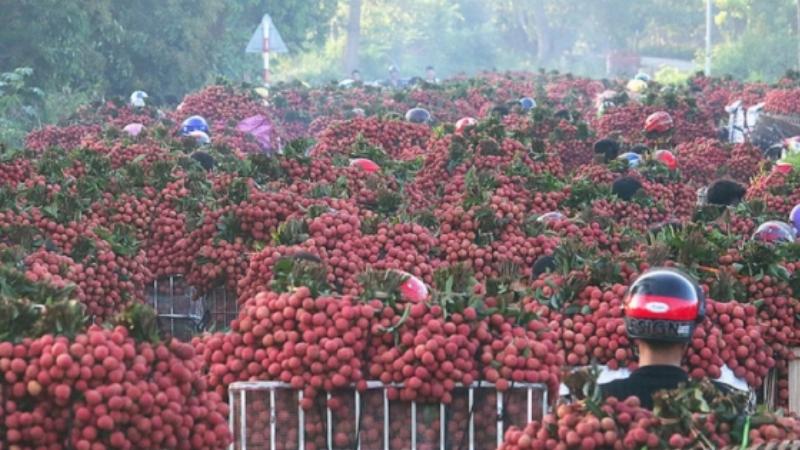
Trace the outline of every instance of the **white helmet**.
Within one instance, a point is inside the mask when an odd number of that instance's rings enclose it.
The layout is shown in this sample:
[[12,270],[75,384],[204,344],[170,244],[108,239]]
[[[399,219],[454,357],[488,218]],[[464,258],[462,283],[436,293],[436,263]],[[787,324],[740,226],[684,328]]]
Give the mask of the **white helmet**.
[[131,94],[130,99],[130,104],[134,107],[140,108],[145,106],[145,99],[149,97],[146,92],[138,90],[140,91],[135,91]]
[[199,130],[195,130],[188,133],[186,136],[194,138],[199,145],[209,145],[211,142],[210,137],[204,132]]

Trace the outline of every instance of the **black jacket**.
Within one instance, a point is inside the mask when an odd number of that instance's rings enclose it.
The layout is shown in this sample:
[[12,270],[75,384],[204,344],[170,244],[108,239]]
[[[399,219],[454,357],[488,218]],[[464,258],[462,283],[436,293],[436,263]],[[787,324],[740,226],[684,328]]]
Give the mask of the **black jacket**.
[[632,372],[628,378],[615,380],[605,384],[601,384],[600,388],[604,398],[613,397],[622,400],[634,395],[639,398],[642,408],[653,409],[653,395],[656,391],[675,389],[681,383],[687,382],[689,378],[687,373],[679,367],[666,365],[652,365],[639,368]]

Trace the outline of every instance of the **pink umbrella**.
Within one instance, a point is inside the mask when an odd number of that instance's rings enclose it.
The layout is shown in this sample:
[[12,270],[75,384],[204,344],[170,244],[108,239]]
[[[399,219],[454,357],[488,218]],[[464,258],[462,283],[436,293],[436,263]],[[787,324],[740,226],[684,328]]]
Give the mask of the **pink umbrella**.
[[270,150],[272,142],[271,138],[272,126],[268,119],[262,115],[254,115],[243,120],[237,125],[236,129],[241,132],[249,134],[253,136],[263,150]]

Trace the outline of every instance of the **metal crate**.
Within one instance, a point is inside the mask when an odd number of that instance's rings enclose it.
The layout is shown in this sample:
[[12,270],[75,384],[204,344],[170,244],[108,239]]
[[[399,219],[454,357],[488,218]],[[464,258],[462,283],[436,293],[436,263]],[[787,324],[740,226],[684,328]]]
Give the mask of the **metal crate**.
[[[282,382],[236,382],[229,386],[230,426],[234,440],[229,450],[345,450],[480,450],[497,448],[501,443],[504,433],[510,426],[524,427],[528,422],[543,418],[547,408],[547,387],[542,384],[517,383],[505,392],[499,392],[489,383],[476,383],[470,386],[459,386],[454,390],[451,404],[390,401],[384,384],[374,381],[367,383],[368,389],[363,394],[352,388],[325,394],[307,411],[298,406],[304,395]],[[333,399],[340,404],[335,411],[328,407],[328,399]]]
[[184,341],[190,340],[197,333],[209,330],[218,330],[227,328],[231,320],[235,319],[238,312],[235,296],[231,294],[223,287],[218,287],[204,295],[198,297],[196,290],[189,285],[182,276],[170,276],[154,281],[147,289],[146,294],[149,304],[156,310],[161,331]]

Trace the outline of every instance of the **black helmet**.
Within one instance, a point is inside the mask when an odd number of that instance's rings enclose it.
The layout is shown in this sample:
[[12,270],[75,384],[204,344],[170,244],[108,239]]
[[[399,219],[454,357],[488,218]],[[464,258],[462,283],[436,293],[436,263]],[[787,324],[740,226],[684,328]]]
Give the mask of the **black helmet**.
[[706,203],[714,205],[734,206],[742,201],[746,194],[746,188],[742,185],[732,180],[721,179],[712,183],[708,188],[706,192]]
[[619,142],[613,139],[609,138],[605,138],[599,140],[594,143],[593,148],[595,154],[602,154],[606,163],[616,158],[619,154],[620,150],[620,146]]
[[543,273],[555,271],[557,267],[555,257],[548,255],[543,255],[536,260],[532,267],[532,273],[533,277],[537,277]]
[[421,108],[413,108],[408,110],[405,116],[405,120],[409,122],[422,124],[431,122],[431,116],[429,112],[425,109]]
[[202,151],[196,151],[189,156],[199,163],[205,171],[211,171],[216,166],[216,162],[215,158],[207,153]]
[[612,185],[612,193],[624,201],[630,201],[642,187],[642,183],[637,179],[630,177],[621,177],[614,181]]
[[698,323],[702,322],[705,316],[705,297],[701,288],[690,276],[679,270],[670,268],[654,268],[639,276],[630,287],[624,302],[626,328],[629,338],[670,342],[689,342]]

